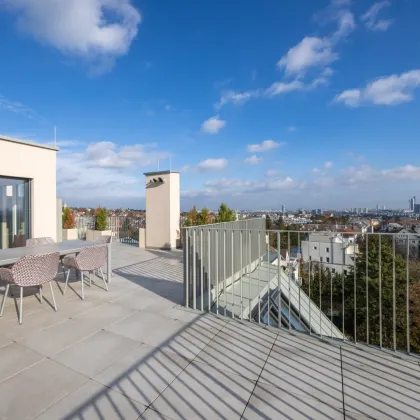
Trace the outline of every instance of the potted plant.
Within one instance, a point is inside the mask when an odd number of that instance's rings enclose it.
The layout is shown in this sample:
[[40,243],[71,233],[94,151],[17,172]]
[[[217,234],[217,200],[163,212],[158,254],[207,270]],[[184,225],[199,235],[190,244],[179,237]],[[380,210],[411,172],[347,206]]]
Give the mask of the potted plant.
[[112,235],[112,231],[108,229],[108,216],[106,208],[99,207],[95,210],[94,214],[96,217],[95,226],[95,230],[88,229],[86,235],[86,240],[91,241],[95,241],[99,236],[103,236]]
[[62,240],[74,240],[78,239],[78,230],[76,227],[76,222],[75,215],[73,210],[67,207],[66,207],[63,212],[62,217]]

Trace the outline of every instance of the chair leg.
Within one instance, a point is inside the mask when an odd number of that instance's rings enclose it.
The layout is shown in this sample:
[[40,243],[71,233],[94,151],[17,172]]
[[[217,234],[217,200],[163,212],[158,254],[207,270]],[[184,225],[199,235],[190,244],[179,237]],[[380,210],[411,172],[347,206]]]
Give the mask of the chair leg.
[[84,274],[82,270],[81,272],[81,288],[82,300],[84,300]]
[[69,268],[67,272],[66,281],[63,291],[63,295],[64,295],[67,287],[70,273],[71,269]]
[[106,290],[108,291],[107,281],[106,283],[104,276],[102,269],[103,268],[99,268],[99,269],[101,273],[102,279],[104,283]]
[[57,313],[57,307],[56,303],[53,289],[52,282],[49,283],[52,297],[54,305],[54,308]]
[[23,288],[24,287],[20,286],[20,301],[19,320],[19,324],[22,324],[23,320]]
[[7,284],[5,290],[1,306],[0,313],[0,318],[3,314],[4,308],[6,300],[7,297],[9,292],[10,284]]
[[40,302],[43,303],[43,290],[42,285],[39,286]]

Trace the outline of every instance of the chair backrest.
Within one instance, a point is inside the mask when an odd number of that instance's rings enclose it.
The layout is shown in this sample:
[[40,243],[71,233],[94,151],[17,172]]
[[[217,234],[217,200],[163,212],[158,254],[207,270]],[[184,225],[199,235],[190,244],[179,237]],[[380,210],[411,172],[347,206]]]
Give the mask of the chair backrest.
[[50,237],[38,237],[40,238],[35,238],[27,239],[26,242],[26,246],[28,247],[40,245],[49,244],[55,243],[54,239]]
[[94,242],[99,243],[107,243],[105,244],[111,243],[112,236],[110,235],[104,235],[96,238]]
[[85,248],[77,254],[76,259],[76,263],[79,269],[83,271],[89,271],[97,269],[104,266],[106,263],[108,250],[106,245],[99,245]]
[[22,257],[14,264],[12,269],[13,279],[15,283],[21,286],[36,286],[53,280],[57,274],[60,255],[57,251],[57,253],[53,253],[38,255],[30,255]]

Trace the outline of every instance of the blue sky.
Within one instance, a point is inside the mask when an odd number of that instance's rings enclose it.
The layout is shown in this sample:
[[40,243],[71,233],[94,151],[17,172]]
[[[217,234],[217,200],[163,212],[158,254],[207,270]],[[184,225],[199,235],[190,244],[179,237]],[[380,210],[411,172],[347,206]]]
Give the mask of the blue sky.
[[58,1],[4,0],[0,5],[0,23],[2,30],[0,78],[0,133],[42,143],[52,142],[55,125],[59,146],[57,179],[58,193],[71,205],[126,207],[144,208],[144,171],[160,169],[181,169],[182,208],[209,206],[214,209],[222,200],[237,208],[265,208],[294,207],[317,208],[373,207],[377,204],[401,208],[407,207],[409,197],[420,193],[420,122],[419,116],[420,76],[420,3],[415,0],[316,0],[228,2],[224,1],[120,0],[86,0]]

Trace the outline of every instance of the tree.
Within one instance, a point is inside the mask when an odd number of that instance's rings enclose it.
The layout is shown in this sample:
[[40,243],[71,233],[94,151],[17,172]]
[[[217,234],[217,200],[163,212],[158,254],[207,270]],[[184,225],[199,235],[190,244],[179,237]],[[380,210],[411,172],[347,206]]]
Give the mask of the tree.
[[[321,310],[326,314],[332,317],[334,323],[341,331],[344,322],[344,333],[347,338],[354,339],[356,334],[357,341],[368,342],[373,345],[380,345],[382,336],[382,345],[392,349],[394,345],[394,336],[393,313],[395,301],[395,334],[396,346],[398,350],[406,350],[407,322],[407,261],[400,254],[393,254],[392,239],[376,235],[370,235],[367,244],[365,239],[360,241],[355,263],[346,274],[334,274],[327,269],[326,264],[311,263],[310,297],[317,305],[321,305]],[[409,274],[408,285],[409,291],[410,341],[411,351],[420,353],[420,285],[418,276],[420,268],[417,261],[409,261]],[[309,294],[309,263],[306,263],[302,273],[303,284],[302,289]]]
[[216,218],[216,223],[227,222],[236,221],[236,213],[231,209],[224,203],[221,203],[221,204],[218,211],[218,215]]
[[185,226],[197,226],[198,212],[195,205],[187,214],[186,217]]
[[210,218],[210,213],[208,208],[202,208],[201,212],[198,214],[197,219],[197,224],[200,225],[206,225],[211,223]]

